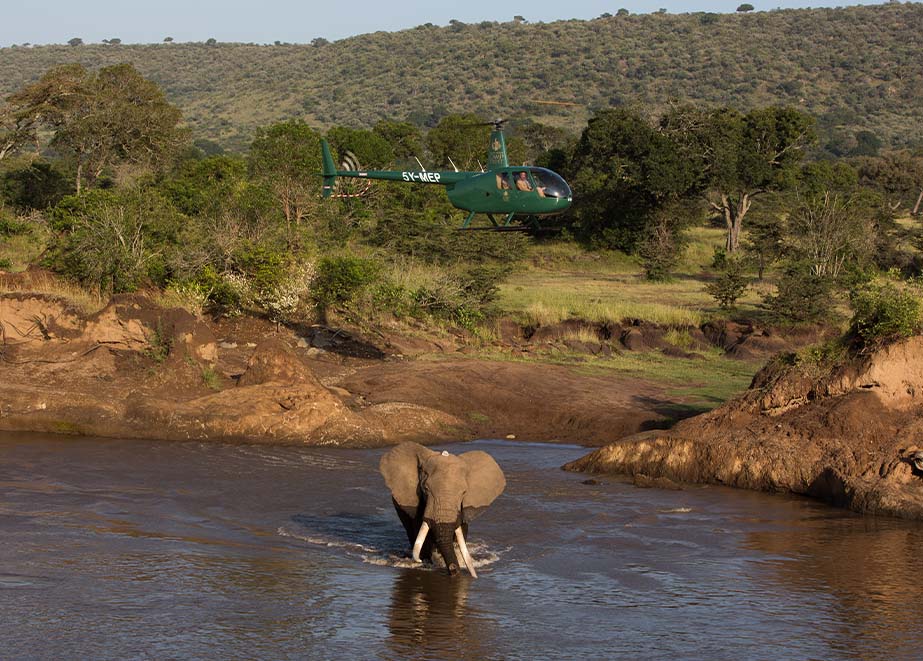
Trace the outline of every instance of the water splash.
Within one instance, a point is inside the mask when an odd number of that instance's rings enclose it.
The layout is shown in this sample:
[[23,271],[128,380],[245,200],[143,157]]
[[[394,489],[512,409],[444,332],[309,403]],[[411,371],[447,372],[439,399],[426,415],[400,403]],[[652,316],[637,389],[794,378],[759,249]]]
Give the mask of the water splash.
[[[365,544],[313,534],[302,534],[279,526],[277,533],[281,536],[299,540],[314,546],[342,551],[346,556],[360,560],[366,564],[406,569],[415,568],[430,570],[443,570],[446,563],[434,549],[434,561],[419,563],[406,555],[407,550],[378,548]],[[477,569],[488,567],[496,563],[509,549],[493,550],[486,543],[469,541],[468,546]]]

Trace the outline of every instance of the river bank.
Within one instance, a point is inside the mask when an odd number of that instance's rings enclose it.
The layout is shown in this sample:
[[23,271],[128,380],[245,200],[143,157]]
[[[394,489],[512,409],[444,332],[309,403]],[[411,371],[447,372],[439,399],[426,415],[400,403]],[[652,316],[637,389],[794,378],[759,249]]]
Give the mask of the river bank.
[[682,421],[667,432],[649,432],[625,437],[565,466],[567,470],[628,475],[641,484],[706,483],[770,492],[788,492],[812,497],[862,513],[923,520],[923,337],[917,336],[885,343],[835,360],[800,360],[797,356],[781,354],[757,373],[749,390],[713,411]]
[[[0,296],[3,342],[0,363],[0,430],[124,438],[375,447],[411,440],[431,444],[490,437],[605,447],[567,466],[572,470],[627,474],[642,486],[706,483],[807,495],[862,512],[923,519],[923,480],[913,460],[923,441],[923,416],[919,413],[923,387],[923,340],[916,337],[829,368],[777,359],[758,373],[746,393],[705,414],[664,384],[626,374],[530,360],[489,360],[471,354],[464,342],[433,352],[433,338],[375,335],[373,341],[356,332],[326,326],[286,327],[248,316],[212,320],[198,318],[181,308],[163,309],[142,295],[118,296],[96,314],[81,315],[59,299],[21,291]],[[628,325],[587,351],[670,351],[658,342],[658,328]],[[769,334],[736,335],[727,324],[720,333],[699,329],[691,338],[706,344],[710,333],[732,354],[746,344],[785,347],[785,339]],[[535,352],[535,342],[574,342],[559,327],[507,330],[509,351]]]
[[[461,337],[373,333],[320,325],[284,326],[246,315],[213,319],[196,317],[181,308],[163,309],[142,295],[117,296],[102,310],[85,316],[59,298],[31,291],[1,294],[0,429],[114,437],[215,440],[321,445],[378,446],[409,440],[431,443],[489,437],[568,442],[596,447],[636,431],[665,427],[702,410],[702,398],[677,393],[664,383],[613,370],[593,369],[581,357],[654,354],[694,366],[703,357],[691,350],[725,351],[738,359],[764,355],[788,344],[782,338],[737,323],[684,331],[688,350],[682,350],[664,340],[667,330],[651,324],[594,325],[576,320],[542,327],[522,327],[510,322],[501,323],[496,345],[504,350],[501,359],[487,359]],[[721,359],[748,375],[756,365]],[[574,358],[569,365],[553,360],[561,351]]]

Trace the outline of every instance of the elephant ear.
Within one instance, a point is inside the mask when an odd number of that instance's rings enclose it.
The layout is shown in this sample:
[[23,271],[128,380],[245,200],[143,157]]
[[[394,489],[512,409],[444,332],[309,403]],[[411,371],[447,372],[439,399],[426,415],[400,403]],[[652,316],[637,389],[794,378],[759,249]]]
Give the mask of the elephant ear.
[[404,509],[415,510],[419,504],[419,471],[421,463],[427,456],[435,454],[423,446],[416,443],[407,442],[394,447],[381,458],[379,468],[396,503]]
[[488,454],[482,451],[471,451],[460,455],[467,468],[467,490],[462,503],[465,520],[469,521],[478,515],[498,497],[504,490],[506,483],[504,475],[496,461]]

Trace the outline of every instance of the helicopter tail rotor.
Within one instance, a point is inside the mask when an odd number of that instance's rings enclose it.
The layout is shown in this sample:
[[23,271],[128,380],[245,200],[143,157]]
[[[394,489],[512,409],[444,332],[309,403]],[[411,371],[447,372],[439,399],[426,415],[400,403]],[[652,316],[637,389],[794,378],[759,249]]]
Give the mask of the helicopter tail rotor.
[[341,179],[337,182],[337,175],[353,174],[362,170],[359,160],[352,151],[344,151],[338,170],[335,166],[329,144],[326,140],[322,140],[323,183],[323,197],[340,199],[362,197],[368,194],[372,187],[371,181],[367,180],[358,188],[347,183],[347,180]]

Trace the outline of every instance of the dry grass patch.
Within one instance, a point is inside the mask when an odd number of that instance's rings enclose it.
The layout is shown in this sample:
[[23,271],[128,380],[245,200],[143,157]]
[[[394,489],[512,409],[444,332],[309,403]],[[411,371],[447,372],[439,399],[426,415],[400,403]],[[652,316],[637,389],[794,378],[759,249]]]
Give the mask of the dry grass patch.
[[60,299],[86,315],[99,311],[106,305],[107,299],[103,298],[98,290],[93,291],[44,271],[28,271],[20,273],[7,275],[0,275],[0,293],[8,293],[17,292],[42,294]]

